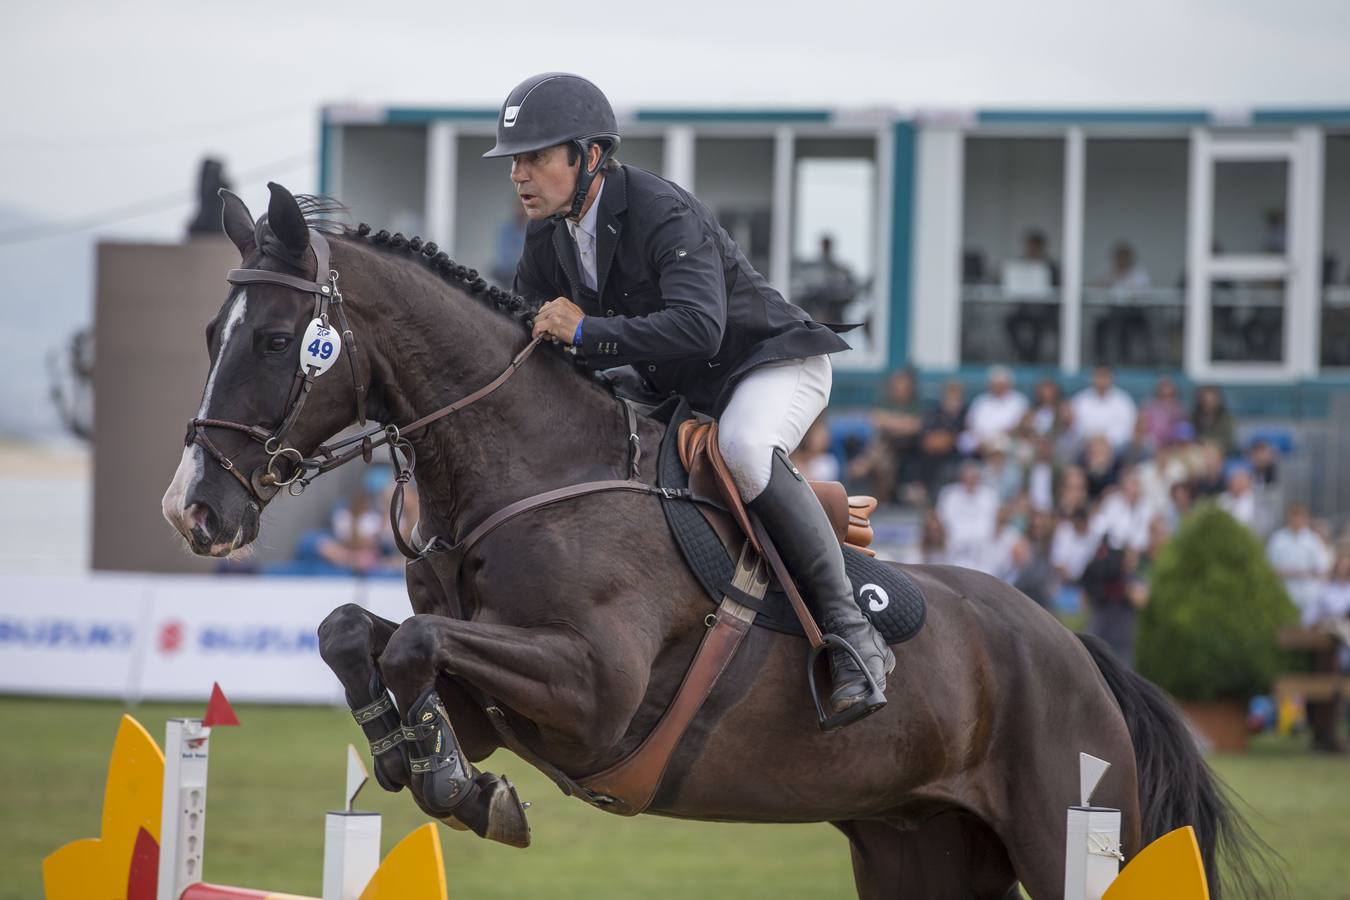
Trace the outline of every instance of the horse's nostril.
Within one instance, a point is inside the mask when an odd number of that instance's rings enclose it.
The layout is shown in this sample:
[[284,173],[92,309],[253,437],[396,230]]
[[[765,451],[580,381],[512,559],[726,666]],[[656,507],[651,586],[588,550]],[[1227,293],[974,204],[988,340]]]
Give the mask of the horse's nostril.
[[185,521],[194,541],[202,546],[210,543],[210,527],[211,511],[209,507],[201,503],[193,503],[185,510]]

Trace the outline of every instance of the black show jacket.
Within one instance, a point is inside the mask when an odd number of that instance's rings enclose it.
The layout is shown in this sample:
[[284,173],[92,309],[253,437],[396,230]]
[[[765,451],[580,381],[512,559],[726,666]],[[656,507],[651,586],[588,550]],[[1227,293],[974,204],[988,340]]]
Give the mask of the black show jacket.
[[576,246],[564,221],[555,219],[530,222],[513,289],[531,301],[544,302],[563,295],[578,305],[586,316],[578,355],[594,370],[632,364],[657,392],[684,394],[696,410],[715,415],[722,411],[736,382],[756,365],[847,350],[849,345],[827,326],[813,321],[802,309],[787,302],[748,261],[735,242],[699,200],[675,184],[639,168],[625,165],[606,173],[596,216],[597,292],[587,289],[579,272]]

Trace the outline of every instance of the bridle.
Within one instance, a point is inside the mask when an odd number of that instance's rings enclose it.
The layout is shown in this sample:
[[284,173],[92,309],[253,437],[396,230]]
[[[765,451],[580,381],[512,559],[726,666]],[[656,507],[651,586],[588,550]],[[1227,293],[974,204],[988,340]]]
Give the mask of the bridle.
[[[387,445],[396,475],[396,487],[390,511],[395,543],[404,555],[415,559],[419,554],[404,541],[399,527],[404,501],[404,487],[411,480],[415,463],[414,450],[406,435],[467,407],[489,395],[508,380],[542,341],[535,337],[495,379],[465,397],[401,427],[393,424],[366,428],[365,396],[368,388],[358,372],[357,348],[338,286],[339,272],[329,267],[330,247],[321,232],[310,228],[310,242],[315,257],[317,278],[327,271],[327,280],[316,281],[262,269],[237,268],[227,271],[226,280],[233,285],[273,284],[314,296],[314,317],[327,326],[330,314],[335,319],[355,391],[356,416],[363,431],[331,444],[320,444],[309,458],[284,442],[303,409],[320,372],[313,366],[300,364],[289,392],[287,413],[275,429],[211,418],[190,419],[184,445],[198,444],[261,504],[269,502],[283,486],[294,496],[299,496],[314,478],[359,457],[370,463],[374,449]],[[217,447],[206,432],[210,428],[236,431],[261,444],[269,458],[246,477],[230,458]],[[288,478],[281,478],[278,460],[292,467]]]

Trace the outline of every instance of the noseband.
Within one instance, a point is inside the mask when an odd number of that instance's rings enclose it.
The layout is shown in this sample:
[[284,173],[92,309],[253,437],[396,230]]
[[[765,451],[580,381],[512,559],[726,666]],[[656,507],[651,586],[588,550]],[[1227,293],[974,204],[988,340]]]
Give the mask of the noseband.
[[[369,464],[374,448],[388,446],[397,484],[390,511],[396,545],[407,556],[416,557],[416,551],[406,546],[399,529],[404,487],[411,479],[415,462],[414,450],[406,435],[482,399],[506,382],[541,342],[534,338],[495,379],[467,396],[400,428],[395,425],[375,426],[331,444],[320,444],[310,458],[283,442],[303,409],[320,371],[316,366],[300,364],[289,394],[288,411],[276,430],[211,418],[193,418],[189,423],[184,445],[198,444],[262,504],[269,502],[283,486],[294,496],[299,496],[315,477],[359,457]],[[329,267],[330,251],[326,238],[318,231],[310,228],[310,242],[316,259],[316,278],[327,272],[327,281],[313,281],[269,270],[236,268],[228,271],[225,280],[234,285],[273,284],[314,296],[314,317],[327,326],[330,313],[336,320],[355,391],[356,416],[361,427],[366,427],[365,397],[367,390],[357,371],[357,348],[338,287],[339,273]],[[236,431],[263,445],[268,461],[247,476],[208,438],[208,427]],[[283,480],[277,469],[279,460],[290,464],[290,476]]]

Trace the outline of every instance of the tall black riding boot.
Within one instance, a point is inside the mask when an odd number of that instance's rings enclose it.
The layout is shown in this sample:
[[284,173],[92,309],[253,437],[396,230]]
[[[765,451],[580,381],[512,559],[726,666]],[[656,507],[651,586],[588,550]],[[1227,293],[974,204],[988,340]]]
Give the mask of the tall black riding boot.
[[[799,471],[779,449],[774,451],[768,487],[746,507],[759,518],[790,572],[810,604],[823,631],[839,636],[855,649],[883,692],[886,676],[895,668],[895,655],[855,603],[851,584],[847,577],[839,541],[817,497]],[[829,653],[833,690],[829,701],[836,715],[864,700],[870,690],[866,678],[848,652],[835,648]]]

